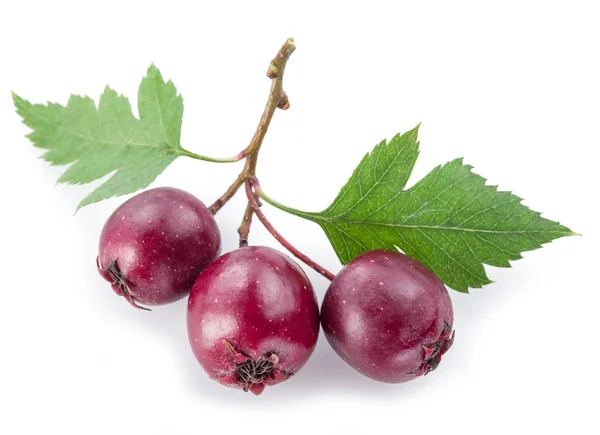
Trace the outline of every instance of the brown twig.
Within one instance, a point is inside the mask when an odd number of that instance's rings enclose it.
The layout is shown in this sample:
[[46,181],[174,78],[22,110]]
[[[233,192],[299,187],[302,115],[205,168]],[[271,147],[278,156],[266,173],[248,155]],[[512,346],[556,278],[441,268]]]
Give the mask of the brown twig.
[[275,111],[279,108],[286,111],[290,106],[289,98],[283,89],[283,77],[287,61],[295,49],[294,39],[290,38],[286,41],[270,64],[266,75],[272,80],[269,96],[258,126],[249,144],[238,156],[243,156],[246,160],[244,168],[225,192],[209,208],[213,215],[217,213],[238,191],[244,183],[248,200],[243,219],[238,229],[240,247],[248,246],[248,239],[253,215],[257,216],[266,229],[291,253],[310,267],[331,281],[335,276],[299,251],[277,232],[267,219],[260,209],[261,204],[253,191],[252,183],[256,180],[256,169],[258,154]]
[[244,182],[243,173],[242,173],[237,176],[235,181],[230,185],[226,192],[213,203],[209,208],[210,212],[214,215],[235,195]]
[[275,57],[271,62],[266,75],[272,80],[269,96],[264,110],[255,133],[249,144],[240,154],[245,156],[246,162],[244,168],[233,183],[222,196],[215,201],[209,208],[213,215],[217,213],[237,192],[246,179],[255,176],[258,153],[261,147],[272,118],[277,108],[284,110],[290,107],[289,100],[283,89],[283,77],[286,65],[289,58],[295,49],[294,39],[290,38],[283,45]]

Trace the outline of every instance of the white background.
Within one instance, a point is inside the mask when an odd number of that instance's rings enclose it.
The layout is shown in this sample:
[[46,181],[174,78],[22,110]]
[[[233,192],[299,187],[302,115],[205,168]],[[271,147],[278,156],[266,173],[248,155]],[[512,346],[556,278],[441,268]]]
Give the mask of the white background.
[[[313,434],[344,435],[388,433],[597,433],[600,286],[598,282],[598,160],[600,111],[599,14],[596,1],[410,2],[232,2],[24,1],[3,1],[0,6],[1,287],[0,318],[0,434]],[[176,84],[185,101],[182,145],[195,152],[223,157],[237,153],[250,140],[270,88],[265,73],[270,60],[288,36],[296,37],[297,49],[289,63],[285,83],[292,109],[277,112],[264,144],[258,169],[264,190],[284,203],[306,210],[320,210],[329,204],[364,154],[381,140],[420,123],[421,154],[410,185],[436,165],[461,156],[501,189],[515,191],[531,207],[583,234],[557,241],[515,263],[512,269],[487,268],[495,283],[468,295],[453,293],[457,342],[434,374],[403,385],[387,385],[368,380],[345,365],[321,338],[313,358],[295,378],[256,397],[220,386],[207,378],[188,348],[185,326],[185,300],[149,313],[132,310],[95,271],[97,240],[104,221],[123,197],[90,206],[73,216],[76,204],[92,187],[54,185],[63,168],[51,167],[40,160],[11,104],[10,89],[35,102],[56,101],[64,104],[71,92],[98,97],[106,83],[134,99],[139,81],[152,61]],[[222,193],[242,165],[215,165],[180,158],[153,185],[173,185],[187,190],[209,203]],[[294,243],[333,271],[340,269],[335,255],[319,227],[265,206],[275,226]],[[238,223],[245,203],[240,195],[217,215],[226,250],[236,248]],[[263,228],[255,224],[250,242],[278,246]],[[327,280],[309,271],[320,300],[326,290]]]

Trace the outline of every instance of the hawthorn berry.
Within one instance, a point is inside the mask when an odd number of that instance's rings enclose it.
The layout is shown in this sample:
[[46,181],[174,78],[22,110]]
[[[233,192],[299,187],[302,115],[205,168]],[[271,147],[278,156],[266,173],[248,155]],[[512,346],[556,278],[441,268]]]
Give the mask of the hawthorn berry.
[[307,361],[314,350],[319,332],[319,311],[316,297],[311,284],[303,270],[289,257],[271,248],[259,246],[241,248],[223,255],[202,271],[195,282],[189,297],[187,323],[190,344],[197,359],[210,377],[224,385],[259,394],[268,386],[277,384],[296,374]]
[[138,308],[143,308],[138,304],[151,305],[159,305],[169,303],[184,297],[188,293],[201,270],[217,257],[220,251],[221,239],[217,225],[211,213],[201,201],[187,192],[174,188],[162,187],[145,191],[129,199],[113,212],[105,224],[100,237],[98,263],[98,270],[103,277],[110,282],[113,290]]
[[405,382],[435,370],[438,366],[442,357],[453,343],[453,311],[450,296],[441,281],[427,268],[415,260],[401,253],[383,250],[373,250],[360,255],[348,263],[333,280],[327,291],[322,305],[321,320],[326,338],[339,356],[355,369],[364,375],[379,381],[393,383]]

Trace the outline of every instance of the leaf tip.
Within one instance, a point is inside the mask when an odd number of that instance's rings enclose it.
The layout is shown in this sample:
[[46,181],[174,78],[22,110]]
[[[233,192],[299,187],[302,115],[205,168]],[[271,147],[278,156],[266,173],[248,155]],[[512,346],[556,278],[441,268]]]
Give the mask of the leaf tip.
[[82,208],[90,203],[91,202],[86,202],[87,198],[87,197],[80,202],[79,203],[76,208],[73,214],[74,217]]
[[157,66],[153,63],[151,63],[147,70],[147,75],[150,76],[160,75],[160,72]]
[[410,138],[416,141],[418,136],[419,130],[421,126],[421,122],[420,122],[411,130],[410,130],[406,133],[408,136]]
[[577,232],[571,231],[566,235],[569,236],[575,236],[579,237],[583,235],[582,234]]
[[23,104],[27,100],[25,100],[17,94],[11,89],[11,98],[12,96],[13,103],[18,110]]

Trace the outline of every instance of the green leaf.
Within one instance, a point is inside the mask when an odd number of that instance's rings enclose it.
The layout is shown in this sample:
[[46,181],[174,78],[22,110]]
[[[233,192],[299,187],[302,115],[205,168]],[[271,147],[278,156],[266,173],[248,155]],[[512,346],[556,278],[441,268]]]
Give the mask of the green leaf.
[[24,123],[33,130],[28,136],[35,146],[49,150],[41,157],[55,165],[71,165],[59,179],[59,183],[78,184],[89,183],[112,173],[111,177],[80,202],[78,208],[112,197],[131,193],[148,186],[174,160],[181,155],[208,160],[183,149],[180,144],[180,137],[183,112],[183,100],[171,81],[165,82],[157,68],[152,64],[140,85],[138,93],[138,107],[139,119],[134,116],[129,100],[107,86],[101,96],[97,108],[92,98],[72,95],[65,106],[52,103],[45,105],[33,104],[13,93],[14,104]]
[[501,267],[510,267],[509,261],[521,258],[521,252],[539,248],[543,244],[563,236],[574,235],[572,231],[558,223],[548,220],[521,204],[522,199],[509,192],[499,192],[495,186],[487,186],[484,178],[471,172],[472,167],[464,164],[460,158],[437,167],[410,189],[404,189],[419,154],[418,127],[402,135],[397,135],[388,142],[383,141],[365,156],[337,197],[327,209],[319,213],[308,213],[286,207],[265,196],[266,201],[284,210],[317,223],[322,227],[343,264],[365,251],[376,249],[399,249],[426,265],[448,286],[459,291],[467,292],[469,287],[478,288],[490,282],[484,269],[483,264]]

